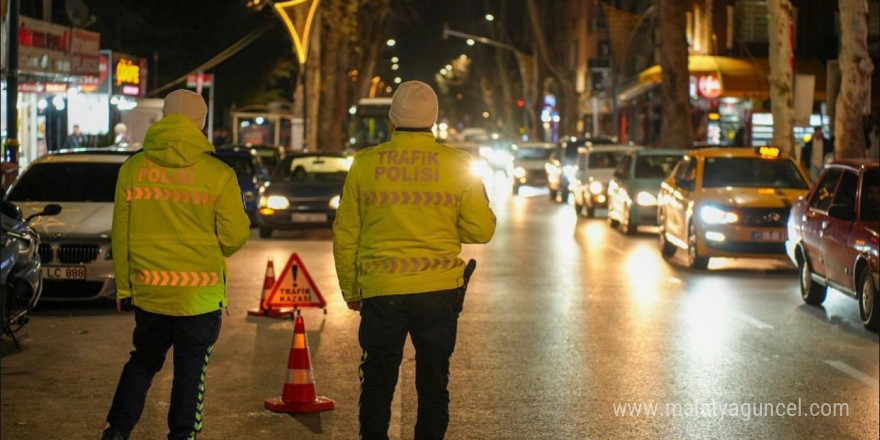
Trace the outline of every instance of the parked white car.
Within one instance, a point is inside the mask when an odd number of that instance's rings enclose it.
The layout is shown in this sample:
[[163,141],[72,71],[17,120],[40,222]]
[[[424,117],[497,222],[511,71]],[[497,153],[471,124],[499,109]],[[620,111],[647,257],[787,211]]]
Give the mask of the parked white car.
[[620,159],[629,152],[641,149],[643,147],[628,145],[588,145],[579,149],[569,188],[574,198],[576,212],[587,217],[592,217],[597,207],[603,208],[607,206],[608,200],[607,192],[608,184],[611,179]]
[[50,202],[63,206],[60,215],[34,219],[31,224],[41,236],[40,252],[44,286],[42,299],[53,301],[80,301],[116,298],[110,243],[115,186],[120,166],[134,152],[121,150],[95,149],[64,151],[43,156],[32,163],[10,189],[6,197],[20,207],[25,217],[40,211]]

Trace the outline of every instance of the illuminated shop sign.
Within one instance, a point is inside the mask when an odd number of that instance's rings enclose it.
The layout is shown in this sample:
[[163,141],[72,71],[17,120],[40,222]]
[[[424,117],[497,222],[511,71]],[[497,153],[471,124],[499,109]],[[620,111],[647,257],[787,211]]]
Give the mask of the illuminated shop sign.
[[697,77],[696,81],[698,96],[712,99],[721,97],[723,93],[723,88],[720,79],[714,75],[702,75]]
[[147,78],[147,63],[146,58],[134,57],[118,53],[113,53],[111,66],[112,72],[112,94],[117,95],[137,96],[141,97],[145,95]]

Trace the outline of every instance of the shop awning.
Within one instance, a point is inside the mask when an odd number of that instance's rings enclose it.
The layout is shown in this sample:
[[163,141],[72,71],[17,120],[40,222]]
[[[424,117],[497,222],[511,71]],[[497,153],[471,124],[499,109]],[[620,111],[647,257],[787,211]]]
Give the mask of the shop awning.
[[[770,86],[767,78],[769,74],[769,63],[767,59],[745,59],[704,55],[691,55],[688,59],[688,67],[691,76],[711,75],[719,79],[723,91],[721,95],[729,97],[768,99],[770,94]],[[795,60],[795,73],[812,75],[816,76],[814,100],[823,100],[825,96],[825,68],[821,62],[814,60]],[[657,84],[662,81],[662,68],[658,65],[654,65],[641,72],[638,76],[638,85]]]

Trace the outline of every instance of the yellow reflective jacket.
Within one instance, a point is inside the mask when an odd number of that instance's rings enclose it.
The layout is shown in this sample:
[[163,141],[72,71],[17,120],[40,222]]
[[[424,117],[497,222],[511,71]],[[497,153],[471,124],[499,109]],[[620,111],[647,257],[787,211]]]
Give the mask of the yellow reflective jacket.
[[116,187],[112,233],[112,249],[118,299],[131,297],[133,305],[150,312],[175,316],[189,316],[211,312],[226,306],[227,271],[224,257],[230,256],[245,244],[249,235],[249,222],[234,171],[222,161],[212,156],[214,148],[196,126],[184,116],[172,113],[151,126],[144,141],[144,151],[133,155],[121,166]]
[[430,132],[398,131],[394,132],[390,141],[357,153],[346,179],[334,226],[334,254],[337,273],[344,299],[349,302],[376,296],[425,292],[457,288],[462,285],[464,263],[459,257],[462,243],[487,243],[494,234],[496,219],[491,209],[481,180],[471,173],[471,155],[438,143]]

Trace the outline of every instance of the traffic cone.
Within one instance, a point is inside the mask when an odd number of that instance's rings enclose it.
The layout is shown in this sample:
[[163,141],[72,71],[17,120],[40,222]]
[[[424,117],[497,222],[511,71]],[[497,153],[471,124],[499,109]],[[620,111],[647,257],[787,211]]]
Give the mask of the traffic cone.
[[335,402],[328,398],[316,395],[313,370],[311,366],[309,351],[304,326],[303,317],[298,315],[296,319],[293,339],[288,361],[288,376],[280,397],[271,398],[264,401],[264,407],[274,412],[293,413],[310,413],[335,409]]
[[273,258],[270,257],[267,262],[263,286],[258,308],[247,310],[248,315],[257,316],[271,316],[276,317],[281,316],[285,316],[291,313],[292,309],[272,309],[271,306],[267,308],[265,303],[275,284],[276,283]]

